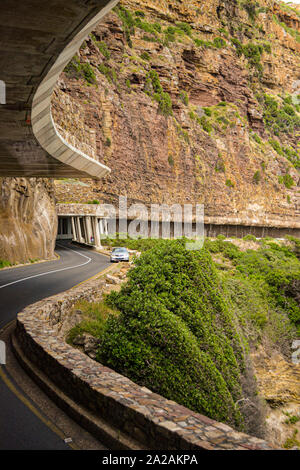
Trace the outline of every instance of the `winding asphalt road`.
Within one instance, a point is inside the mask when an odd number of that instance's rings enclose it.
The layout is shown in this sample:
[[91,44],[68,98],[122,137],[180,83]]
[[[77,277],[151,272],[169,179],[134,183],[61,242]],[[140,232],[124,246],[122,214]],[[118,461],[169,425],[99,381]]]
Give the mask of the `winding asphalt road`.
[[[60,256],[59,260],[10,269],[0,270],[0,329],[16,318],[17,313],[26,306],[45,298],[67,290],[81,282],[88,279],[107,268],[110,263],[107,257],[86,249],[71,245],[66,242],[59,242],[56,248],[56,253]],[[69,449],[68,445],[33,413],[11,390],[0,377],[0,450],[29,450]],[[5,372],[5,365],[0,367]]]

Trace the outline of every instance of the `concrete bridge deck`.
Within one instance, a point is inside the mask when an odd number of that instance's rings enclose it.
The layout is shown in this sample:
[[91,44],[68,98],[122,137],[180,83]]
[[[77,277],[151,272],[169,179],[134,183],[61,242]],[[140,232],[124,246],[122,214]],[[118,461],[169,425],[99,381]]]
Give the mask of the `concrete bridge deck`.
[[94,27],[118,2],[117,0],[27,0],[1,0],[0,11],[0,84],[2,97],[5,82],[6,104],[0,104],[0,176],[57,177],[92,177],[99,178],[111,171],[105,165],[71,146],[57,132],[51,116],[51,96],[58,77],[64,68],[79,48],[85,38]]

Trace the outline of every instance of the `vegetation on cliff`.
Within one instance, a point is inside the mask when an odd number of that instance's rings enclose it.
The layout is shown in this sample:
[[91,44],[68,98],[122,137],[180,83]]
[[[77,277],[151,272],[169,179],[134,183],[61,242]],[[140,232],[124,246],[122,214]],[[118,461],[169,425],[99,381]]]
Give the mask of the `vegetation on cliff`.
[[221,236],[217,241],[206,241],[207,248],[217,259],[217,266],[221,272],[221,276],[225,285],[226,292],[241,324],[251,324],[257,341],[265,331],[271,339],[273,344],[277,346],[288,355],[293,338],[300,334],[300,277],[299,240],[291,238],[288,243],[282,244],[267,239],[258,243],[259,248],[242,251],[232,242],[224,241]]
[[266,340],[272,347],[290,359],[292,341],[300,334],[300,245],[298,239],[288,238],[281,244],[270,239],[256,240],[254,236],[245,237],[244,245],[250,244],[248,249],[237,247],[243,242],[230,242],[220,236],[215,240],[206,240],[204,249],[200,251],[189,251],[185,249],[184,240],[171,241],[161,240],[106,240],[110,245],[121,244],[144,252],[130,272],[128,281],[119,292],[113,291],[103,302],[87,305],[84,321],[71,330],[68,341],[85,332],[96,336],[100,341],[98,360],[143,385],[198,412],[258,435],[263,436],[264,410],[257,393],[257,388],[248,351],[255,349]]
[[[205,203],[207,216],[219,218],[226,211],[229,220],[239,213],[244,224],[249,217],[263,225],[263,214],[267,214],[270,221],[282,216],[291,222],[295,217],[298,198],[297,188],[300,164],[299,143],[300,108],[297,74],[299,59],[299,45],[296,34],[299,28],[299,16],[288,8],[268,0],[252,1],[233,1],[209,0],[206,6],[199,0],[188,3],[122,0],[118,5],[85,41],[73,62],[67,66],[61,82],[62,94],[71,94],[73,100],[80,105],[83,123],[78,130],[78,139],[82,139],[87,126],[96,131],[94,150],[113,171],[101,184],[91,181],[89,189],[78,188],[77,195],[67,183],[60,187],[59,201],[85,201],[96,198],[102,202],[114,202],[119,194],[126,194],[133,201],[154,202]],[[57,123],[72,135],[75,131],[78,118],[61,120]]]
[[156,243],[155,247],[145,253],[136,263],[136,267],[129,274],[129,280],[119,293],[112,292],[106,301],[109,305],[120,312],[120,316],[109,316],[101,341],[98,359],[121,373],[161,394],[208,416],[237,425],[241,425],[241,416],[236,401],[242,398],[240,376],[245,367],[244,361],[243,342],[237,331],[234,320],[227,307],[221,294],[218,277],[209,254],[206,250],[194,252],[186,250],[183,241],[164,241]]

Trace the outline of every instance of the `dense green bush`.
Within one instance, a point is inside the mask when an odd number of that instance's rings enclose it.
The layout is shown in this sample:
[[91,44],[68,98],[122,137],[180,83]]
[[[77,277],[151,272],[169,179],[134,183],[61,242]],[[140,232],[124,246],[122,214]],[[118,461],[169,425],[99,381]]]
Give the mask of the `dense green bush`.
[[[220,253],[231,261],[235,269],[231,276],[236,272],[240,280],[240,276],[256,285],[264,286],[263,297],[268,300],[269,312],[272,312],[272,321],[279,317],[283,326],[285,318],[286,329],[288,334],[292,326],[298,329],[298,334],[300,334],[300,263],[299,259],[300,247],[300,242],[296,238],[292,246],[279,245],[271,241],[262,241],[262,247],[258,250],[249,250],[242,252],[232,243],[220,240],[212,241],[206,240],[206,248],[212,253]],[[280,341],[280,335],[278,335],[278,341]],[[278,333],[273,332],[274,335]]]
[[291,175],[288,173],[285,174],[278,177],[278,181],[280,184],[284,184],[287,189],[291,189],[295,184],[295,182]]
[[91,65],[87,62],[88,63],[82,63],[81,64],[80,59],[76,54],[73,58],[65,68],[64,71],[68,77],[72,78],[81,79],[85,80],[88,85],[94,85],[97,83],[96,76],[94,70]]
[[154,248],[146,252],[136,263],[136,268],[129,273],[129,282],[122,288],[120,293],[111,293],[107,300],[108,305],[121,312],[119,317],[110,317],[101,340],[98,359],[142,385],[149,387],[153,390],[190,408],[213,418],[239,426],[242,420],[238,406],[233,405],[242,395],[240,380],[240,375],[244,368],[244,356],[242,342],[238,334],[232,317],[223,299],[218,277],[209,254],[206,250],[196,251],[185,250],[184,241],[157,241]]
[[243,47],[243,53],[246,58],[247,58],[250,65],[251,66],[257,69],[257,71],[261,74],[263,70],[263,68],[261,62],[261,56],[264,49],[262,45],[258,44],[255,44],[249,43],[244,46]]
[[223,38],[219,37],[215,37],[217,38],[214,38],[213,43],[215,47],[219,49],[222,48],[226,47],[227,43],[226,42]]
[[163,115],[167,117],[173,115],[172,102],[171,98],[168,93],[163,90],[158,73],[155,70],[151,69],[146,77],[145,90],[144,88],[145,93],[152,97],[156,101],[157,101],[159,105],[159,109]]
[[113,68],[102,63],[98,65],[98,69],[100,73],[104,75],[110,83],[116,82],[117,80],[117,74],[114,68]]
[[264,120],[267,127],[272,130],[277,136],[281,133],[292,133],[296,129],[300,129],[300,118],[291,104],[286,104],[280,105],[279,101],[275,97],[265,94],[260,98],[263,105],[264,116]]
[[246,0],[241,3],[241,6],[246,10],[251,21],[254,23],[255,20],[258,15],[259,11],[258,9],[259,5],[258,3],[252,0]]
[[189,103],[189,97],[188,93],[184,90],[180,92],[180,99],[184,105],[185,104],[187,107]]
[[5,267],[9,267],[13,265],[9,262],[10,261],[0,259],[0,269]]
[[114,8],[114,10],[122,21],[124,33],[128,46],[132,48],[133,44],[132,43],[131,36],[135,34],[135,32],[136,18],[134,18],[131,12],[121,5],[119,5]]
[[150,61],[151,57],[149,53],[145,51],[141,54],[141,58],[146,61]]
[[178,22],[176,26],[186,34],[189,36],[193,35],[192,34],[192,28],[189,23],[183,22]]
[[206,118],[207,117],[203,116],[200,119],[200,124],[201,124],[204,131],[208,133],[210,133],[211,132],[213,128],[211,124]]

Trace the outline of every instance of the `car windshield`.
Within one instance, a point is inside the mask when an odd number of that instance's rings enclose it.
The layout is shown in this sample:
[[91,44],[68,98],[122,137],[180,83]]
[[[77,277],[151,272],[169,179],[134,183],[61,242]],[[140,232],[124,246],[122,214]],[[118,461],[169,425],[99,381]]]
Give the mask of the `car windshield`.
[[111,251],[115,254],[121,254],[126,253],[127,255],[127,249],[125,248],[116,248]]

